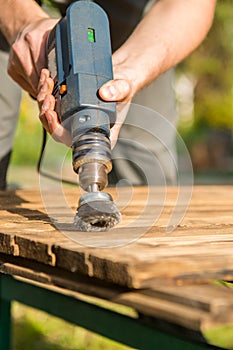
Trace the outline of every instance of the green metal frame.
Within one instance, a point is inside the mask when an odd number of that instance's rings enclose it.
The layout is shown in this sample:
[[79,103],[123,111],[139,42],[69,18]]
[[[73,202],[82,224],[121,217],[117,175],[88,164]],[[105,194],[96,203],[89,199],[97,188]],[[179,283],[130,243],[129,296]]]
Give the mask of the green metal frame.
[[203,343],[195,343],[158,330],[152,326],[144,324],[142,320],[132,318],[76,298],[56,291],[19,280],[4,274],[0,274],[0,350],[11,350],[11,301],[15,300],[26,305],[42,310],[67,321],[116,341],[137,349],[150,350],[154,349],[167,350],[185,349],[193,350],[210,348],[215,348]]

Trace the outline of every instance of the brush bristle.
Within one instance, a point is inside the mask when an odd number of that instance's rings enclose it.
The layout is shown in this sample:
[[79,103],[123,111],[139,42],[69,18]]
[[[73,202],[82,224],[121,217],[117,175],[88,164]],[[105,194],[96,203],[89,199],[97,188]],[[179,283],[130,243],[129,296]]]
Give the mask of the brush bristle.
[[74,224],[79,231],[84,231],[88,232],[93,231],[107,231],[112,228],[116,225],[121,221],[121,215],[113,201],[98,200],[96,201],[92,201],[88,203],[81,205],[77,210],[74,220]]

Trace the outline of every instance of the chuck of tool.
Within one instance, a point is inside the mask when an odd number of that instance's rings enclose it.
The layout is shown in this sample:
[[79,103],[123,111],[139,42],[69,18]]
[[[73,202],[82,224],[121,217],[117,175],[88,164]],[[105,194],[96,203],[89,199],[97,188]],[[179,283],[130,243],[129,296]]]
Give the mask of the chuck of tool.
[[73,118],[71,126],[72,130],[73,169],[79,176],[79,184],[85,191],[90,192],[101,191],[108,185],[108,178],[107,174],[111,171],[112,167],[111,156],[111,147],[109,137],[110,129],[109,118],[106,113],[100,110],[93,109],[88,109],[79,112]]

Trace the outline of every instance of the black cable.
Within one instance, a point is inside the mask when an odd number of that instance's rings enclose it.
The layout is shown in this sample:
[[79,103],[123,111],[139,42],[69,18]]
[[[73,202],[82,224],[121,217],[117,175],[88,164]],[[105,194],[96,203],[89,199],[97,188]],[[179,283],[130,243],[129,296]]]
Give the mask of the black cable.
[[47,178],[54,180],[58,182],[62,181],[62,183],[72,185],[77,185],[77,183],[73,181],[64,179],[61,179],[57,177],[56,176],[43,171],[42,169],[42,165],[43,157],[46,145],[47,139],[47,132],[43,126],[43,136],[41,149],[39,157],[37,164],[37,172],[41,175],[46,177]]
[[41,170],[41,166],[43,157],[43,155],[45,148],[47,140],[47,133],[44,127],[43,128],[43,136],[41,149],[39,158],[37,164],[37,172],[41,174],[42,174]]

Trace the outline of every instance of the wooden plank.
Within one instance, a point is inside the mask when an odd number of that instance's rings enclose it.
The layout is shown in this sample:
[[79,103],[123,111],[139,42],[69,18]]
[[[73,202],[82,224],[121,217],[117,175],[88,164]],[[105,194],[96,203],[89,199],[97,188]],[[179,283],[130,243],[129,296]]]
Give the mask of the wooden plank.
[[[70,220],[72,216],[57,199],[57,193],[49,191],[50,200],[46,208],[62,222],[62,233],[58,230],[47,214],[38,191],[0,192],[0,253],[4,253],[5,260],[0,261],[0,272],[13,274],[50,285],[101,298],[117,304],[126,305],[147,317],[158,319],[195,331],[200,331],[218,324],[233,322],[233,303],[232,290],[206,283],[218,278],[233,279],[233,259],[232,255],[233,241],[233,186],[219,187],[194,187],[192,200],[185,217],[176,229],[170,233],[165,232],[179,193],[177,188],[159,189],[132,188],[117,194],[115,190],[110,190],[121,209],[123,220],[118,227],[106,233],[83,233],[70,231]],[[69,207],[74,211],[77,204],[77,191],[67,189],[64,193]],[[180,211],[186,207],[181,203]]]
[[[210,319],[211,315],[206,311],[204,311],[200,308],[193,309],[192,306],[190,307],[181,303],[175,303],[169,300],[154,297],[140,291],[130,291],[122,290],[108,286],[103,286],[93,283],[93,281],[83,281],[79,279],[75,283],[64,277],[56,275],[52,273],[38,272],[34,271],[28,267],[20,267],[10,263],[4,263],[0,265],[0,271],[29,279],[38,283],[45,283],[49,285],[66,289],[60,290],[61,293],[70,295],[72,294],[78,298],[85,299],[87,295],[90,296],[104,299],[114,304],[116,310],[116,305],[122,305],[127,306],[135,310],[145,316],[155,317],[165,321],[173,322],[173,323],[199,332],[205,319]],[[94,303],[98,304],[102,303],[97,299],[93,299]],[[105,302],[104,307],[111,307],[111,304],[106,304]],[[70,293],[72,289],[75,293]]]
[[193,285],[176,287],[174,286],[163,286],[156,283],[151,283],[150,288],[145,290],[141,291],[142,294],[161,299],[168,300],[172,302],[180,304],[202,310],[212,314],[212,316],[225,313],[233,308],[233,300],[232,289],[219,285],[210,283],[210,284]]
[[[142,315],[151,317],[162,320],[196,331],[202,331],[217,325],[232,322],[233,316],[233,304],[232,291],[221,286],[213,285],[197,285],[178,287],[166,287],[155,284],[150,287],[152,288],[136,291],[121,289],[116,286],[99,284],[91,279],[74,278],[73,274],[66,274],[61,271],[56,271],[52,268],[45,269],[40,266],[33,270],[33,266],[19,267],[16,261],[11,263],[5,262],[0,263],[0,271],[29,279],[29,280],[47,284],[54,287],[64,288],[59,292],[64,293],[72,294],[79,299],[87,300],[98,305],[101,304],[105,307],[123,312],[116,305],[123,305],[135,310]],[[110,304],[103,303],[99,298],[107,300]],[[129,310],[130,314],[137,316]],[[88,299],[89,296],[96,298]]]
[[[152,199],[144,215],[140,217],[140,210],[144,209],[148,193],[144,188],[133,188],[133,197],[122,211],[123,215],[123,222],[119,227],[107,233],[96,234],[73,232],[72,240],[66,237],[67,231],[60,233],[49,221],[42,204],[39,192],[31,191],[2,192],[0,196],[0,232],[0,252],[16,255],[61,268],[130,287],[139,288],[146,286],[153,280],[166,280],[168,284],[196,280],[208,280],[212,278],[228,277],[233,278],[233,263],[231,255],[233,236],[233,220],[231,215],[233,207],[233,187],[226,187],[202,187],[194,188],[192,202],[186,216],[177,229],[170,234],[166,233],[165,228],[177,196],[177,188],[171,188],[166,191],[167,196],[163,212],[157,223],[147,227],[153,220],[154,206],[161,206],[160,200],[163,196],[164,190],[155,189],[154,194],[158,196]],[[56,193],[52,191],[48,194],[54,206],[53,210],[59,214],[65,224],[66,217],[62,212],[63,208],[57,200]],[[72,190],[66,190],[66,198],[71,207],[75,208],[77,199]]]

